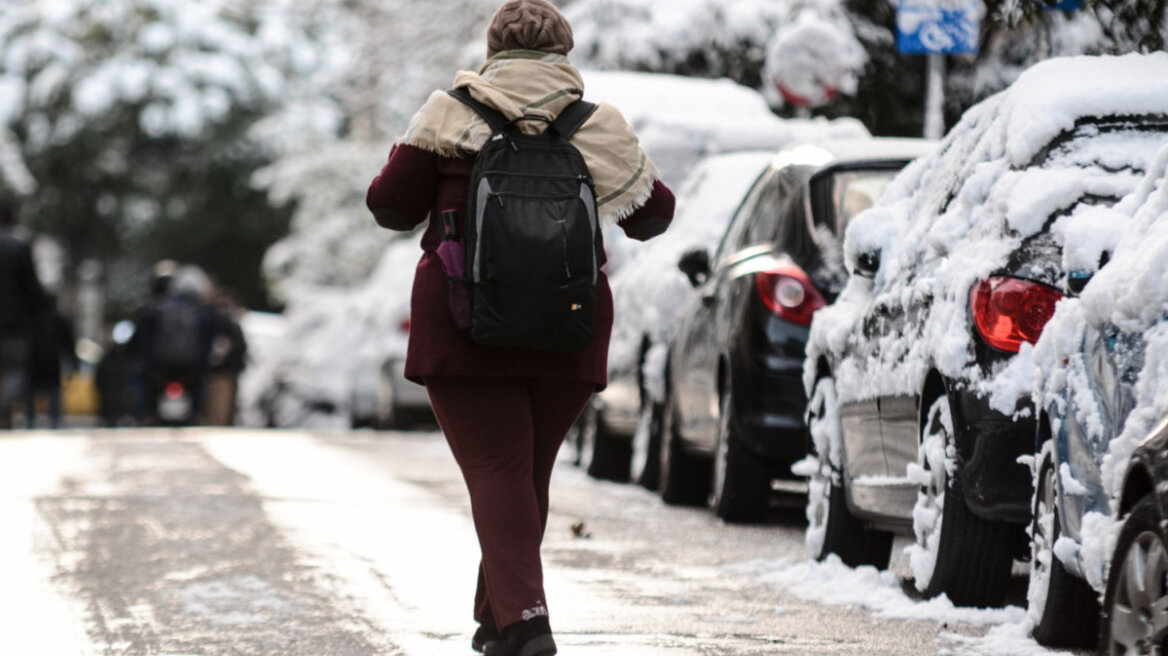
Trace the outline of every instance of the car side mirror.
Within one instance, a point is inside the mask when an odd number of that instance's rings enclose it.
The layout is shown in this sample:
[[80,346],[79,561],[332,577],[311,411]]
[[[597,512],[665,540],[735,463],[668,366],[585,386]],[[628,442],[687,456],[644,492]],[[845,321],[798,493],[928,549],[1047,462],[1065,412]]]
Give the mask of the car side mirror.
[[858,255],[853,274],[868,279],[873,279],[879,269],[881,262],[881,254],[879,250],[864,252]]
[[699,248],[687,251],[681,257],[678,263],[678,267],[688,278],[692,286],[697,287],[704,283],[709,278],[711,271],[709,254],[707,250]]

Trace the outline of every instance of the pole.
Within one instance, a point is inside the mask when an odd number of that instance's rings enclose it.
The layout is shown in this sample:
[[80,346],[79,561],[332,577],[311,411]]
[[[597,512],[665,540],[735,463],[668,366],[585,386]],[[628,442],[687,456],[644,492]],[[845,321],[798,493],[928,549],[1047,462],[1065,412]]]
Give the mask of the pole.
[[944,115],[944,88],[945,66],[944,54],[928,54],[927,59],[927,73],[925,102],[924,135],[926,139],[936,140],[942,138],[945,132]]

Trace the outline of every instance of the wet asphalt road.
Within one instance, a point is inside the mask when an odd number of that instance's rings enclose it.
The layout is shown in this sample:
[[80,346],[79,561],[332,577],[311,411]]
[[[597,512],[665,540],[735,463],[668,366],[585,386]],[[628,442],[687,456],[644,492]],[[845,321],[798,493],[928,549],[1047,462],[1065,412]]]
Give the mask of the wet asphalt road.
[[[326,434],[203,430],[0,434],[0,656],[435,656],[468,654],[477,551],[464,488],[440,435],[433,433],[348,433]],[[887,619],[865,610],[808,602],[759,576],[768,562],[805,560],[797,512],[763,526],[726,526],[701,509],[665,507],[655,495],[635,487],[592,481],[564,461],[553,478],[552,509],[544,552],[549,604],[561,654],[663,656],[827,654],[890,655],[994,653],[976,642],[987,628],[929,620]]]

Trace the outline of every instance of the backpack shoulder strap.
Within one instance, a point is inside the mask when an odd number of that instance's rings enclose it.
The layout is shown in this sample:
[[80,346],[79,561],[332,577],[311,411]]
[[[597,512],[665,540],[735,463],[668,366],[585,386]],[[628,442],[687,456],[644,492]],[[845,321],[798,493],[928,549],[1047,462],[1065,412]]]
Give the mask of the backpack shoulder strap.
[[568,141],[575,133],[597,110],[598,105],[581,100],[577,100],[564,109],[551,124],[551,129],[555,130],[564,141]]
[[489,125],[493,133],[501,133],[510,123],[502,113],[497,110],[486,105],[473,98],[467,87],[459,87],[459,88],[448,90],[448,94],[462,102],[482,117]]

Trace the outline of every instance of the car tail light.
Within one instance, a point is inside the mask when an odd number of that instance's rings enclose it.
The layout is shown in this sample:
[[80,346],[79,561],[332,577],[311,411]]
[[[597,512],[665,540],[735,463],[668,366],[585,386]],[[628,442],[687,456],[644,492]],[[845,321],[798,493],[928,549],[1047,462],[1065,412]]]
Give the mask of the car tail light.
[[168,399],[175,400],[182,398],[185,392],[184,386],[180,383],[176,382],[172,382],[166,385],[164,392],[165,395]]
[[409,317],[405,317],[400,323],[399,326],[399,330],[403,333],[409,334],[411,326],[411,321]]
[[1046,324],[1054,313],[1056,304],[1063,297],[1059,291],[1051,287],[1025,280],[1006,277],[993,277],[978,283],[972,290],[970,303],[975,324],[981,336],[991,347],[1010,352],[1018,352],[1023,342],[1036,343]]
[[788,266],[756,274],[756,286],[759,296],[770,311],[782,319],[805,326],[809,326],[814,312],[827,304],[823,295],[802,270],[795,266]]

